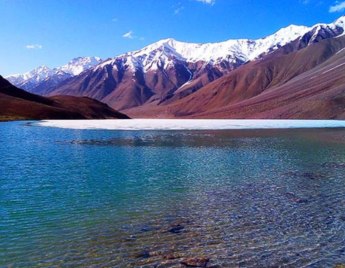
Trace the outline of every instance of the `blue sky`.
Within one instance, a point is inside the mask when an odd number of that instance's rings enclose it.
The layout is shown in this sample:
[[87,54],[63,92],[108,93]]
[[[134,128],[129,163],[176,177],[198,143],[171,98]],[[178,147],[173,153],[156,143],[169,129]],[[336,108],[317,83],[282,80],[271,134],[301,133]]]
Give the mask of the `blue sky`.
[[73,58],[79,56],[99,56],[104,59],[118,55],[127,51],[135,50],[162,39],[170,37],[180,41],[191,42],[216,42],[238,38],[260,38],[273,33],[283,27],[293,24],[310,26],[319,22],[329,23],[345,14],[345,1],[303,0],[282,0],[278,1],[256,0],[72,0],[0,0],[0,23],[1,31],[0,54],[1,61],[0,70],[1,75],[26,72],[40,65],[45,65],[52,67],[63,65]]

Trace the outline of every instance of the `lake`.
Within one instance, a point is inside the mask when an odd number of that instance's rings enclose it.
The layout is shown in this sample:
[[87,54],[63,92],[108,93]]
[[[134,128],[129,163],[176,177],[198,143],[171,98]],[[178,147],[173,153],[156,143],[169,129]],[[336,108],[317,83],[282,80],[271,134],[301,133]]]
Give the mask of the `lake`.
[[34,122],[0,122],[0,267],[185,267],[185,263],[197,262],[206,267],[331,267],[345,262],[345,128],[291,129],[153,130],[75,129],[46,127]]

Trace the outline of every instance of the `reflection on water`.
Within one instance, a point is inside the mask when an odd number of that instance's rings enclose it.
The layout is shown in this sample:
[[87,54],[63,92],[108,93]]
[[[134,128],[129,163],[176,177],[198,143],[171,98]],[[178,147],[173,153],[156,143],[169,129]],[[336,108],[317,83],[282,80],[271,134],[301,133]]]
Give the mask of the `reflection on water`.
[[0,266],[28,267],[32,266],[111,267],[182,267],[193,264],[206,267],[332,267],[345,261],[345,130],[229,131],[115,131],[67,130],[29,126],[14,122],[1,124],[0,145],[1,162],[0,173]]

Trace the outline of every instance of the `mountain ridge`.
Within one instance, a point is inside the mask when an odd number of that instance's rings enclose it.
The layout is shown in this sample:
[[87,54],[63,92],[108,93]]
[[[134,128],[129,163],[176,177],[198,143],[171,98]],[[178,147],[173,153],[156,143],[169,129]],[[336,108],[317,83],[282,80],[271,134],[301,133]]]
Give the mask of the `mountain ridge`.
[[278,50],[276,55],[272,55],[259,61],[252,62],[237,69],[202,88],[196,93],[166,105],[159,106],[155,105],[137,107],[123,111],[134,117],[155,117],[186,118],[296,118],[323,119],[327,118],[340,119],[345,119],[345,78],[343,74],[345,70],[345,35],[338,38],[327,39],[292,53],[281,55]]
[[[168,106],[190,96],[197,96],[198,91],[225,76],[231,75],[235,70],[253,62],[259,62],[274,57],[278,57],[298,51],[328,39],[344,37],[345,21],[345,15],[329,24],[320,23],[310,27],[291,25],[281,29],[269,36],[255,40],[244,39],[230,40],[218,43],[210,43],[202,44],[181,42],[171,38],[161,40],[136,51],[128,52],[103,61],[75,76],[70,77],[51,86],[43,83],[35,88],[37,93],[48,96],[61,95],[84,96],[96,99],[110,105],[113,109],[126,111],[142,107]],[[259,92],[262,83],[258,80],[251,86],[256,88],[252,93]],[[280,83],[287,82],[287,78],[281,77]],[[240,93],[231,102],[241,97]],[[255,97],[250,94],[245,97]]]

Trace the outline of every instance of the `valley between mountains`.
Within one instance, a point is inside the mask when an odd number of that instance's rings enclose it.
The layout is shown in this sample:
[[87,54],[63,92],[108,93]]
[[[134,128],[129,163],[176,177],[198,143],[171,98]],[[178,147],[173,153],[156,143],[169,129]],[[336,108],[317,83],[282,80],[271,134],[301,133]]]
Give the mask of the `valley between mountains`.
[[[245,39],[203,44],[184,43],[173,39],[165,39],[136,51],[105,60],[96,57],[76,58],[64,66],[52,69],[42,66],[28,73],[4,77],[17,87],[34,94],[42,95],[52,100],[57,101],[68,96],[93,98],[108,105],[112,108],[133,118],[264,118],[345,119],[345,16],[329,24],[318,24],[311,27],[290,25],[265,38],[254,40]],[[78,101],[70,102],[71,106],[78,106]]]

